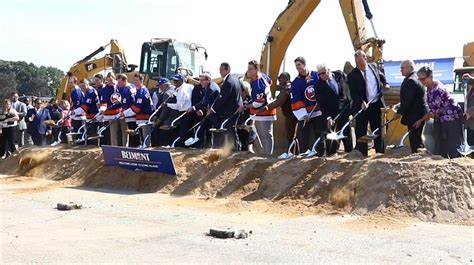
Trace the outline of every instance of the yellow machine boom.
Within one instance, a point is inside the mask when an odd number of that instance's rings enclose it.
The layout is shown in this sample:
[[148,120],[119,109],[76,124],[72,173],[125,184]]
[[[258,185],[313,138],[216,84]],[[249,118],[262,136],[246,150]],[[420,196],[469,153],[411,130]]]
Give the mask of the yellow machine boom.
[[[114,73],[121,73],[126,71],[127,67],[127,63],[123,48],[116,40],[112,39],[108,44],[100,47],[95,51],[81,60],[72,65],[67,73],[61,81],[60,87],[57,89],[56,98],[60,100],[64,99],[69,100],[70,92],[68,85],[69,76],[73,75],[79,80],[92,77],[96,74],[111,68]],[[110,51],[101,58],[92,58],[103,51],[110,46]]]

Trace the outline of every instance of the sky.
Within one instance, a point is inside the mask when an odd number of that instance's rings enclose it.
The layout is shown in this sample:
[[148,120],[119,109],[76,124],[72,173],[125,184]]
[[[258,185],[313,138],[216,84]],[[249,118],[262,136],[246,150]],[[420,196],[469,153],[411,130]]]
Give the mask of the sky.
[[[217,76],[220,61],[230,62],[233,72],[244,73],[250,60],[259,59],[264,40],[279,13],[286,7],[288,0],[223,0],[219,1],[203,0],[139,0],[131,1],[117,0],[113,1],[105,0],[98,1],[86,0],[77,1],[35,0],[0,1],[0,59],[4,60],[32,62],[37,65],[53,66],[65,71],[74,63],[113,39],[117,39],[124,47],[128,63],[139,64],[141,44],[153,38],[171,38],[186,42],[199,43],[207,48],[209,56],[204,68]],[[461,57],[463,43],[474,41],[472,13],[474,9],[474,0],[435,1],[431,0],[368,0],[373,16],[373,20],[379,37],[385,39],[384,58],[390,60]],[[345,61],[353,61],[353,50],[338,1],[334,0],[321,0],[321,2],[294,38],[287,51],[285,68],[293,77],[296,73],[292,59],[304,55],[309,69],[316,69],[316,64],[325,63],[333,70],[342,69]],[[367,20],[366,25],[369,29],[369,36],[373,36]]]

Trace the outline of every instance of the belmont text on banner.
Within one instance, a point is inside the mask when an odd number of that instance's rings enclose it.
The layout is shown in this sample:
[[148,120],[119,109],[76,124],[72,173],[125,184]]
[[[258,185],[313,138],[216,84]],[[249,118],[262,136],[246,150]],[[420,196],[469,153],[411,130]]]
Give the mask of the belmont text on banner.
[[170,152],[165,151],[141,149],[110,146],[102,146],[105,165],[112,166],[119,166],[130,170],[139,171],[153,171],[160,172],[172,175],[176,175],[174,163]]

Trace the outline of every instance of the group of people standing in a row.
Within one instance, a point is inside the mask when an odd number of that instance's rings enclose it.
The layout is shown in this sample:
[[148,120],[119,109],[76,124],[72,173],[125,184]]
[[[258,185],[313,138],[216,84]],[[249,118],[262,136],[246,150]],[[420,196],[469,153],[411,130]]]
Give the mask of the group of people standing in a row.
[[415,72],[415,63],[409,59],[401,63],[400,70],[405,78],[401,85],[400,98],[400,107],[395,115],[395,119],[401,118],[401,123],[409,128],[409,133],[410,147],[414,153],[419,148],[423,147],[422,132],[426,122],[433,118],[432,153],[452,158],[461,156],[457,149],[463,142],[463,123],[468,132],[467,137],[467,141],[470,145],[474,145],[474,91],[472,88],[472,82],[474,78],[468,74],[463,75],[463,80],[471,83],[470,88],[467,92],[467,102],[468,108],[463,111],[462,107],[458,104],[445,88],[443,84],[434,78],[433,71],[430,67],[424,66],[420,68]]
[[62,109],[67,109],[69,106],[59,106],[56,99],[51,99],[45,107],[41,98],[37,98],[33,100],[33,105],[28,98],[19,99],[18,93],[12,92],[9,99],[5,99],[0,114],[0,158],[5,159],[19,148],[33,144],[38,145],[43,145],[54,141],[54,134],[58,133],[58,128],[51,128],[46,122],[54,119],[59,120],[62,115]]
[[[315,151],[318,156],[334,154],[339,148],[339,141],[326,136],[331,133],[338,132],[346,137],[342,140],[346,153],[354,149],[349,122],[355,117],[355,135],[357,139],[367,134],[369,124],[372,131],[382,127],[382,110],[385,106],[383,92],[389,87],[383,74],[375,64],[369,64],[364,51],[356,51],[355,56],[356,67],[347,75],[341,71],[332,71],[324,64],[318,65],[316,71],[308,70],[304,57],[297,57],[294,61],[298,75],[292,81],[288,73],[281,73],[278,78],[277,95],[275,101],[269,88],[273,81],[265,74],[260,72],[260,63],[250,60],[244,80],[232,73],[229,63],[221,63],[219,70],[222,81],[219,85],[213,82],[210,72],[201,73],[198,84],[194,86],[186,82],[186,76],[177,74],[169,79],[164,77],[158,80],[157,89],[151,93],[144,83],[143,75],[135,73],[133,83],[129,83],[126,75],[110,73],[105,77],[98,73],[94,78],[94,86],[89,85],[88,79],[78,80],[72,75],[68,84],[71,89],[70,102],[53,100],[44,108],[41,99],[35,99],[34,107],[18,106],[16,93],[4,105],[4,115],[0,117],[2,128],[0,155],[4,156],[7,145],[11,151],[15,151],[14,128],[18,131],[27,129],[35,145],[44,145],[47,134],[51,134],[51,141],[66,142],[69,132],[85,135],[82,139],[84,144],[106,144],[132,147],[167,146],[204,148],[222,146],[227,142],[237,151],[253,150],[252,145],[262,154],[272,155],[274,147],[273,124],[276,119],[276,108],[281,107],[285,119],[286,137],[288,144],[298,138],[299,146],[294,152],[308,152],[315,142]],[[402,62],[400,69],[405,78],[401,86],[400,106],[393,119],[402,118],[400,122],[408,127],[411,151],[415,152],[423,146],[422,133],[424,122],[434,118],[434,131],[435,153],[450,158],[460,156],[456,150],[462,140],[462,122],[474,116],[474,103],[465,113],[438,81],[434,80],[432,70],[428,67],[422,67],[415,72],[415,64],[410,59]],[[383,137],[377,137],[374,141],[375,152],[383,153],[385,148]],[[357,141],[355,149],[368,156],[368,146],[366,141]],[[469,136],[471,145],[474,135],[471,129]],[[474,80],[469,74],[464,79]],[[96,137],[99,132],[105,137]],[[470,99],[474,96],[471,88]],[[44,122],[54,120],[52,124]]]

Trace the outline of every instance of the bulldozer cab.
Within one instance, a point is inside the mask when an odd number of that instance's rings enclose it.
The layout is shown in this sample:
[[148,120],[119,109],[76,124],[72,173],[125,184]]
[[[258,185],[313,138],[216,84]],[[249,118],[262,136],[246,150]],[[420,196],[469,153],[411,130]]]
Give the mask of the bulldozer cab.
[[142,47],[140,66],[139,72],[146,75],[153,80],[157,80],[161,77],[171,78],[175,73],[180,72],[188,76],[193,76],[196,71],[200,69],[198,60],[200,56],[200,50],[202,49],[206,58],[207,56],[205,49],[194,44],[189,44],[169,39],[153,39],[149,42],[145,42]]

